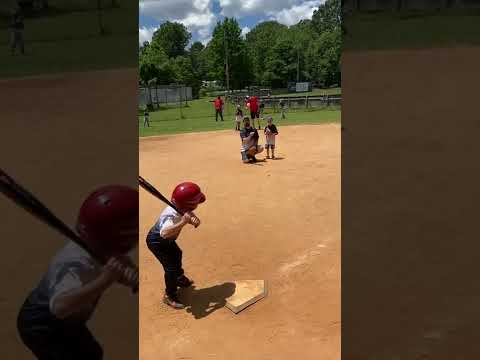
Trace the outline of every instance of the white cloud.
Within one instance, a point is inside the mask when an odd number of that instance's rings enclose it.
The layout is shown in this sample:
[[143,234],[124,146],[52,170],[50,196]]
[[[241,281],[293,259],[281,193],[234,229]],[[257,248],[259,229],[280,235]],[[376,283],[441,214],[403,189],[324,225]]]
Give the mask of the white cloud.
[[146,41],[150,42],[152,38],[153,34],[158,28],[159,27],[140,27],[139,30],[139,44],[143,44]]
[[325,2],[325,0],[311,0],[307,1],[301,0],[218,0],[222,9],[222,15],[232,17],[240,18],[250,16],[266,16],[270,19],[276,20],[285,25],[292,25],[303,19],[311,18],[313,11],[319,7],[319,5]]
[[295,5],[287,9],[284,9],[275,14],[270,14],[272,18],[281,23],[288,26],[296,25],[300,21],[306,19],[311,19],[314,12],[319,6],[319,5],[325,1],[308,1],[299,5]]
[[[184,24],[192,34],[195,40],[198,40],[205,44],[211,39],[213,29],[218,19],[218,15],[233,17],[238,19],[253,16],[265,19],[275,20],[283,24],[290,26],[295,24],[304,19],[311,18],[314,11],[321,4],[326,0],[218,0],[221,9],[221,14],[214,14],[212,9],[214,0],[144,0],[140,5],[140,13],[156,20],[159,24],[165,21],[175,21]],[[155,28],[149,28],[141,27],[139,30],[139,41],[150,40]],[[244,37],[251,29],[246,26],[241,30]]]
[[216,21],[216,16],[212,11],[213,0],[145,0],[140,6],[140,13],[156,20],[160,23],[167,21],[178,22],[184,24],[187,29],[200,41],[205,42],[210,36]]
[[249,33],[251,29],[247,26],[246,26],[242,28],[241,35],[244,37]]

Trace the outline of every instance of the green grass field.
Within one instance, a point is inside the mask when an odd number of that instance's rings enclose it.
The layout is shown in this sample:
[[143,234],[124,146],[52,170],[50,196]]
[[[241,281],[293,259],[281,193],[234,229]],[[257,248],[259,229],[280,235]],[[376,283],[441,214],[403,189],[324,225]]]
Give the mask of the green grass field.
[[[9,41],[8,19],[4,18],[0,21],[0,31],[5,34],[0,39],[0,77],[4,78],[74,71],[96,70],[100,69],[137,66],[137,54],[134,50],[138,45],[138,30],[137,19],[132,16],[132,11],[137,11],[137,3],[133,8],[131,1],[120,1],[121,8],[105,9],[103,16],[105,29],[108,33],[104,36],[100,36],[97,21],[98,15],[95,10],[67,12],[62,12],[42,17],[25,19],[25,38],[26,56],[10,56]],[[130,53],[124,50],[128,48],[133,49]]]
[[346,16],[344,22],[346,33],[343,38],[345,50],[371,50],[408,49],[442,47],[465,45],[480,45],[480,10],[467,10],[417,11],[407,11],[398,13],[392,12],[358,13]]
[[[212,104],[208,100],[211,98],[205,98],[197,100],[190,101],[189,106],[181,109],[177,108],[164,108],[156,111],[150,112],[150,127],[145,128],[143,125],[143,119],[142,112],[139,112],[139,133],[141,137],[147,136],[194,132],[222,130],[234,129],[234,107],[230,104],[227,105],[224,113],[224,122],[215,122],[215,112]],[[287,119],[280,121],[280,114],[269,111],[265,113],[273,116],[275,123],[279,126],[299,124],[311,124],[335,122],[340,122],[341,112],[339,108],[332,107],[318,110],[290,110],[287,114]]]

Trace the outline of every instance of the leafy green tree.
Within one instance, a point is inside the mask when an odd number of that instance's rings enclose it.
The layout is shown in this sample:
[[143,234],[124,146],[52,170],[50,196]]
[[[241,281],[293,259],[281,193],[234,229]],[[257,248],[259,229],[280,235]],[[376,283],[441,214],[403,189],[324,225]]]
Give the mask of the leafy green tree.
[[140,48],[139,67],[139,77],[144,84],[149,84],[154,78],[158,84],[168,84],[174,81],[175,77],[175,72],[169,59],[164,50],[153,44],[144,43],[144,45]]
[[163,49],[166,54],[169,58],[185,55],[185,49],[191,38],[191,35],[183,24],[172,22],[167,21],[160,26],[158,30],[155,31],[152,38],[152,44],[159,47]]
[[174,71],[175,82],[188,86],[192,86],[192,97],[198,98],[199,91],[201,86],[201,81],[195,72],[190,58],[186,56],[180,56],[170,60]]
[[249,84],[251,79],[251,69],[244,39],[242,38],[240,26],[236,20],[232,18],[225,18],[224,22],[218,22],[213,32],[212,39],[207,47],[208,67],[209,68],[208,75],[211,79],[220,80],[225,86],[227,82],[226,75],[226,63],[228,62],[230,85],[231,89],[237,88],[242,88]]
[[271,77],[267,71],[266,64],[268,58],[272,51],[277,39],[288,31],[288,27],[275,21],[267,21],[259,24],[252,29],[246,36],[246,44],[248,53],[252,66],[252,70],[255,84],[266,85],[270,85]]
[[314,11],[312,18],[312,25],[319,35],[326,31],[333,31],[341,27],[341,0],[327,0],[325,3],[320,5],[318,9]]
[[341,30],[339,29],[333,31],[327,31],[320,35],[317,40],[312,42],[309,46],[306,52],[305,72],[310,80],[321,83],[321,85],[328,86],[336,84],[340,84],[341,80],[340,58],[341,56]]
[[288,81],[296,81],[298,53],[294,38],[290,32],[288,32],[283,34],[276,40],[271,51],[269,53],[266,60],[265,71],[265,81],[273,87],[286,87]]
[[189,50],[189,53],[193,69],[197,77],[200,81],[207,80],[208,67],[207,66],[206,50],[205,46],[200,42],[196,42],[192,44]]

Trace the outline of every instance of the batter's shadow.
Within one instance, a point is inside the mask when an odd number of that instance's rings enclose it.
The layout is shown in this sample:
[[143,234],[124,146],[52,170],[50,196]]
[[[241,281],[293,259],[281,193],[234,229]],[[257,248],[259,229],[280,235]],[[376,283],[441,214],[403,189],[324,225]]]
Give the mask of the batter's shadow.
[[234,283],[227,282],[220,285],[216,285],[211,287],[198,289],[194,286],[184,289],[180,289],[178,294],[180,299],[186,306],[186,311],[194,316],[195,319],[201,319],[226,306],[226,299],[233,295],[236,287]]

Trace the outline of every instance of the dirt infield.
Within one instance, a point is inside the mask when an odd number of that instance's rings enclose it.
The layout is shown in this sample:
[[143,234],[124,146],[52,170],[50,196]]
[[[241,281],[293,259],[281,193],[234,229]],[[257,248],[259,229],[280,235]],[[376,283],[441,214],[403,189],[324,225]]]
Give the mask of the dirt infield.
[[[340,128],[339,124],[282,127],[279,123],[278,159],[251,165],[241,164],[239,134],[229,131],[145,138],[140,140],[140,174],[167,195],[178,181],[191,180],[199,182],[208,199],[196,212],[203,222],[199,229],[186,228],[178,241],[183,250],[185,271],[197,282],[197,287],[186,297],[192,304],[190,311],[174,311],[161,303],[163,291],[163,270],[145,246],[145,235],[165,206],[142,189],[140,196],[140,255],[141,277],[140,308],[140,358],[144,360],[213,359],[248,360],[283,359],[340,359]],[[221,305],[231,290],[227,282],[241,279],[264,279],[268,281],[269,296],[236,316]],[[212,301],[219,304],[212,312],[206,311]]]
[[346,359],[429,359],[442,360],[479,359],[478,335],[480,283],[477,279],[479,246],[478,235],[478,188],[480,172],[474,157],[479,152],[478,131],[478,96],[480,47],[457,47],[453,48],[360,52],[343,52],[342,59],[343,96],[342,123],[346,129],[342,134],[342,265],[342,343],[345,347],[342,356]]

